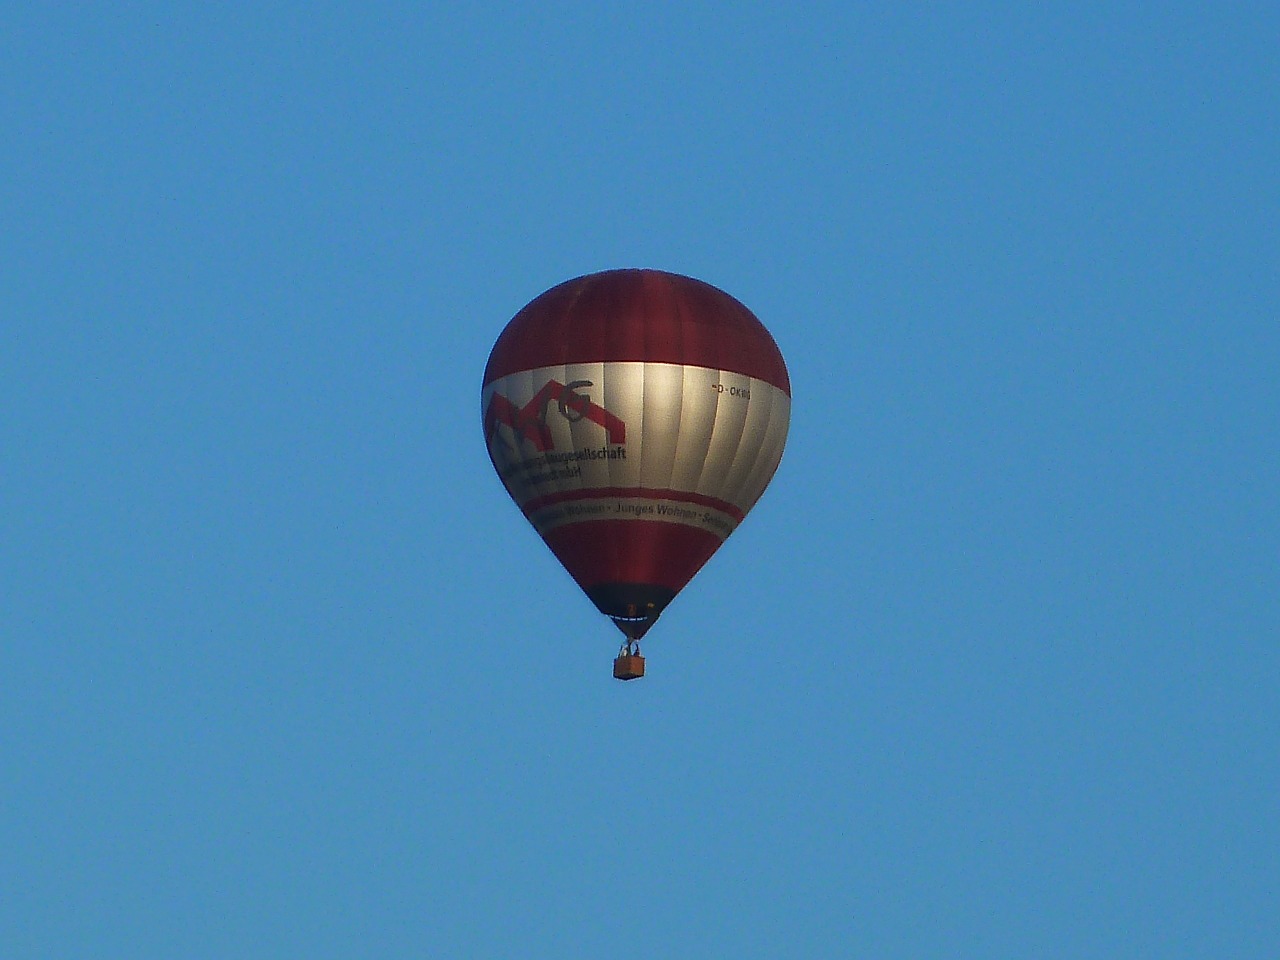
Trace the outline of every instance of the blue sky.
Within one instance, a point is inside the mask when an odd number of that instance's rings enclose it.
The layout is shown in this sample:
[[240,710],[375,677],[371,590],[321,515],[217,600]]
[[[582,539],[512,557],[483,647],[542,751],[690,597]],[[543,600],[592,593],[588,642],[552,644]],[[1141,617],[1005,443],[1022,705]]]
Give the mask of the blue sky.
[[[1278,402],[1279,16],[1263,4],[882,6],[562,5],[144,5],[7,11],[0,34],[0,444],[0,951],[6,958],[730,956],[1273,958],[1280,943]],[[479,431],[479,379],[493,339],[522,304],[562,279],[620,265],[689,273],[729,291],[762,317],[787,358],[795,391],[791,440],[775,482],[751,516],[649,634],[649,677],[623,686],[608,676],[618,638],[540,543],[492,476]]]

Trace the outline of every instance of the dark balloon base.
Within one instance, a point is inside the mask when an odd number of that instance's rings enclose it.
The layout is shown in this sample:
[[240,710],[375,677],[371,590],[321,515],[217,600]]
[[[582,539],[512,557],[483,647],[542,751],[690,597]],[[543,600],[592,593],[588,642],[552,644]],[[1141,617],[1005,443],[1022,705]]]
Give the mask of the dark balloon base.
[[668,588],[656,585],[629,583],[596,584],[586,590],[587,595],[602,613],[611,618],[628,639],[639,641],[674,597],[676,592]]

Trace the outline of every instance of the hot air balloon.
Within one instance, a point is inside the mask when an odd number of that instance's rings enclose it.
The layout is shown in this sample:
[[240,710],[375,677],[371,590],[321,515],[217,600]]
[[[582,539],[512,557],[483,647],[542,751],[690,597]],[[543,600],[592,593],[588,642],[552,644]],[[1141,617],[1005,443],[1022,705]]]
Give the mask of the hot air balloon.
[[700,280],[655,270],[625,269],[597,273],[564,282],[538,296],[516,314],[496,341],[485,369],[482,393],[483,428],[491,460],[510,496],[592,602],[619,627],[625,638],[614,665],[614,677],[631,680],[644,674],[639,642],[674,598],[738,526],[769,484],[781,460],[789,424],[790,384],[784,361],[771,335],[749,309],[728,294]]

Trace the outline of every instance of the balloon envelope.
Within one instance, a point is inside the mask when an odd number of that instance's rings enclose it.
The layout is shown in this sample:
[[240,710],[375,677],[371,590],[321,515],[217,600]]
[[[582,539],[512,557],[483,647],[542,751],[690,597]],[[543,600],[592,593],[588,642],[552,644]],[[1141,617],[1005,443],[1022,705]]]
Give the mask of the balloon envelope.
[[768,331],[746,307],[724,292],[699,280],[654,270],[614,270],[569,280],[535,298],[512,319],[494,346],[485,371],[482,398],[484,431],[491,459],[509,494],[558,558],[603,614],[610,616],[629,638],[638,639],[744,518],[772,478],[782,457],[790,415],[790,383],[782,357]]

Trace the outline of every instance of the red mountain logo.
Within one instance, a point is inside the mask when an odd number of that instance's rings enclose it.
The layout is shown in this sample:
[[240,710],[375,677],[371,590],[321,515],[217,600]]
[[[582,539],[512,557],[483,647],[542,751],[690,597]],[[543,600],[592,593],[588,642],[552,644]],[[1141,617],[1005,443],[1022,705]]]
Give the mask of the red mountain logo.
[[573,381],[566,385],[552,379],[547,382],[523,408],[518,408],[504,396],[495,391],[483,416],[486,439],[490,443],[499,423],[505,424],[512,429],[517,440],[528,440],[538,452],[544,452],[555,446],[546,421],[549,405],[555,402],[561,415],[571,422],[587,419],[604,427],[610,444],[625,444],[625,422],[585,396],[575,392],[578,388],[593,386],[592,380]]

